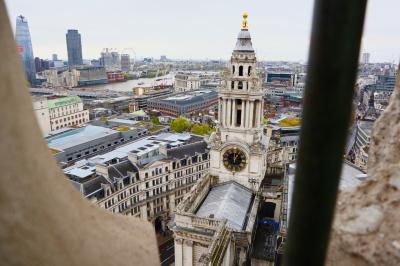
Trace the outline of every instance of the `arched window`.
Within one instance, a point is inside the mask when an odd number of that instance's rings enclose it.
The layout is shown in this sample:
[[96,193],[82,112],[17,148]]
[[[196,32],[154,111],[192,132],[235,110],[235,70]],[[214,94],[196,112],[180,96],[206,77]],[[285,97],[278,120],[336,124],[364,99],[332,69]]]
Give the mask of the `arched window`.
[[231,89],[234,89],[234,81],[231,81]]
[[251,73],[251,69],[252,69],[250,65],[248,68],[248,75],[249,77]]
[[243,85],[242,81],[239,81],[238,84],[238,89],[241,89],[239,90],[243,89]]
[[232,74],[236,73],[235,72],[235,66],[232,66]]
[[243,66],[239,66],[239,76],[243,76]]

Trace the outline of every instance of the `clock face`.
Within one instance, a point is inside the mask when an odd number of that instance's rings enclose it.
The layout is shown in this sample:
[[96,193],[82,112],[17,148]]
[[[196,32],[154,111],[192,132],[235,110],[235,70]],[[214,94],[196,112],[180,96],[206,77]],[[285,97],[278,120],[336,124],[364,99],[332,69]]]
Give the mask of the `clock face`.
[[245,153],[236,147],[235,147],[228,149],[223,155],[223,162],[225,167],[231,171],[236,172],[240,171],[244,169],[246,165],[246,157]]

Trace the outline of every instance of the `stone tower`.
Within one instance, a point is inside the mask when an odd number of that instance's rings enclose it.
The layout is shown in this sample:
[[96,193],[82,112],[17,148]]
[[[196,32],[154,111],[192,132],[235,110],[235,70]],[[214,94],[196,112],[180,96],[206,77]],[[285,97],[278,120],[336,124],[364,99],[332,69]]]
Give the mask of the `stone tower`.
[[211,167],[210,174],[219,177],[219,182],[231,181],[232,180],[256,191],[264,176],[266,165],[266,151],[267,141],[263,134],[262,122],[263,116],[263,92],[261,79],[256,72],[256,59],[247,22],[247,16],[246,12],[243,16],[242,27],[237,39],[236,45],[232,54],[228,69],[225,73],[223,82],[219,92],[219,111],[218,116],[219,124],[217,132],[211,139],[212,144],[211,155]]

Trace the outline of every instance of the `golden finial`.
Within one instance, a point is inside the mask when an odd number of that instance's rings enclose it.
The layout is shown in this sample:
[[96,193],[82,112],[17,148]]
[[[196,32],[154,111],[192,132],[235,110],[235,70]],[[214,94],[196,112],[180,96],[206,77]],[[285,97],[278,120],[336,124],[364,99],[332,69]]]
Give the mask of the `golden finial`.
[[248,25],[247,20],[248,14],[249,13],[245,12],[243,13],[242,28],[242,29],[246,29],[246,30],[248,29]]

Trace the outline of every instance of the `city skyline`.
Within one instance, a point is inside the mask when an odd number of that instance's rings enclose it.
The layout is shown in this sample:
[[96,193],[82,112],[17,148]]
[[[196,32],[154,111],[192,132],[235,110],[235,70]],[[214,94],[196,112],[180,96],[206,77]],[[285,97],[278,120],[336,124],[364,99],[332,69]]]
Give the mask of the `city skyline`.
[[[111,12],[109,2],[96,1],[96,10],[92,10],[94,3],[71,1],[66,5],[59,4],[55,7],[53,1],[43,0],[33,3],[26,0],[7,1],[7,7],[15,32],[14,18],[22,13],[29,21],[34,55],[43,58],[50,58],[55,52],[62,59],[67,60],[67,50],[65,42],[65,32],[69,29],[77,29],[82,35],[82,52],[85,59],[99,58],[103,48],[115,48],[121,52],[126,48],[132,48],[136,53],[137,58],[150,57],[158,58],[162,55],[175,59],[226,59],[231,49],[232,35],[236,32],[238,16],[245,11],[249,11],[249,28],[257,44],[255,47],[259,60],[276,61],[305,61],[307,57],[311,25],[313,1],[308,0],[300,2],[287,0],[277,3],[270,1],[266,2],[256,1],[252,3],[228,2],[213,2],[206,0],[202,5],[194,6],[186,2],[177,1],[142,3],[134,3],[123,0],[113,3],[120,7]],[[400,30],[400,26],[392,22],[400,5],[399,1],[391,0],[378,1],[369,1],[362,48],[371,55],[371,62],[397,62],[399,58],[400,36],[392,34]],[[55,12],[61,5],[63,12]]]

